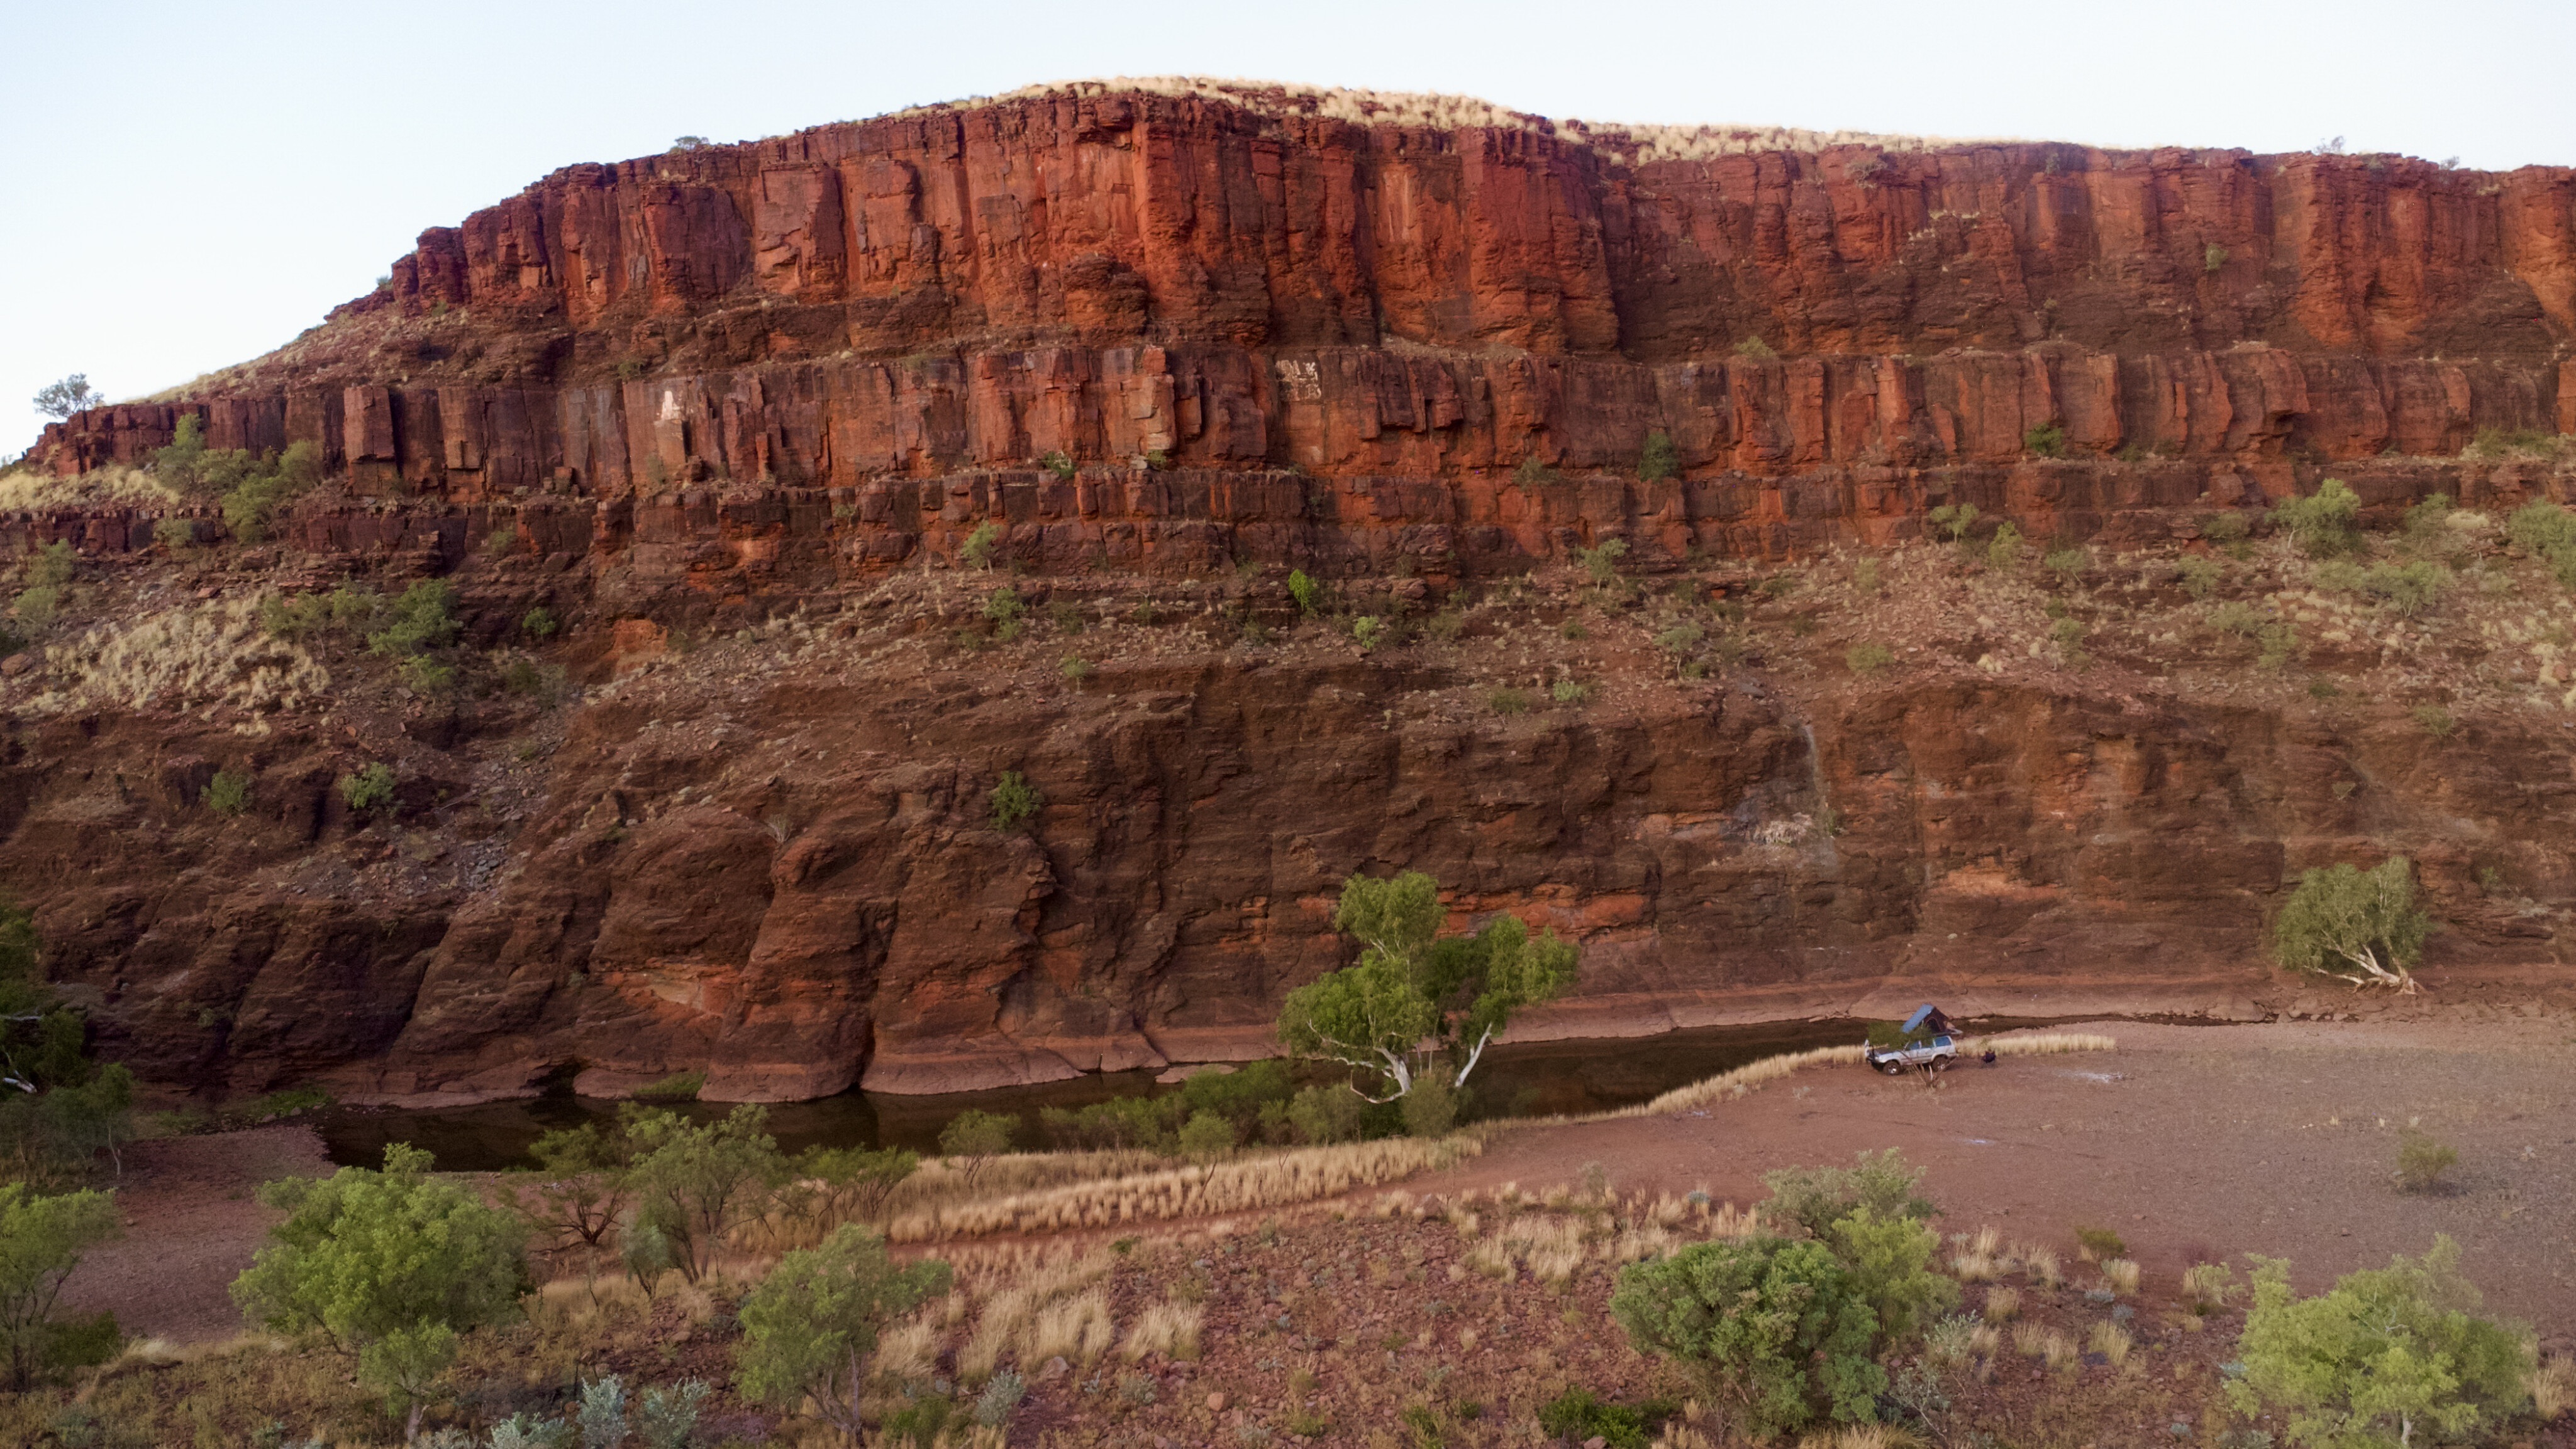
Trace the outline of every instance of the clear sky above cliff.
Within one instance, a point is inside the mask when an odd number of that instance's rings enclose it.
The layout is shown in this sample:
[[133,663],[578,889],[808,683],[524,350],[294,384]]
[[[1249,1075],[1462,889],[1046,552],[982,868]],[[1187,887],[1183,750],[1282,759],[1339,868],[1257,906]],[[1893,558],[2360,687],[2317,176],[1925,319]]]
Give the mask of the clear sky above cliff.
[[561,165],[655,153],[681,133],[727,142],[1059,78],[1190,73],[1473,94],[1522,111],[1595,120],[1770,123],[1824,129],[2298,150],[2341,134],[2355,151],[2393,151],[2487,168],[2576,163],[2576,111],[2549,69],[2576,51],[2576,6],[2559,0],[2314,4],[2187,0],[2151,7],[2012,0],[1632,3],[1603,8],[1493,0],[1471,5],[1355,0],[1189,6],[770,4],[747,10],[646,0],[610,7],[450,0],[427,8],[304,3],[233,5],[13,6],[5,23],[13,65],[0,153],[0,459],[31,443],[42,421],[24,402],[46,381],[80,371],[117,399],[148,393],[274,348],[369,286],[427,225],[452,224]]

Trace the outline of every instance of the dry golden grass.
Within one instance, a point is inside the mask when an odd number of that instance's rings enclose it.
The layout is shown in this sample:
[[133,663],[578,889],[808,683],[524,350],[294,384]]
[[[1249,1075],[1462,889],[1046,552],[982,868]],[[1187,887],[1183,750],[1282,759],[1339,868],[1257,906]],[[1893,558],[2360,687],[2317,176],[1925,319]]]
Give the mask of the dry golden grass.
[[[1552,1123],[1661,1114],[1684,1111],[1748,1094],[1752,1089],[1810,1066],[1827,1064],[1850,1065],[1862,1061],[1862,1047],[1857,1045],[1819,1047],[1767,1058],[1660,1095],[1649,1102],[1581,1119],[1542,1119]],[[2036,1032],[1970,1039],[1960,1047],[1963,1057],[1991,1049],[2001,1056],[2053,1054],[2116,1050],[2116,1038],[2100,1033]]]
[[2070,1369],[2078,1363],[2080,1354],[2076,1341],[2062,1329],[2050,1328],[2041,1335],[2041,1354],[2050,1368],[2061,1370]]
[[1148,1306],[1131,1325],[1118,1351],[1130,1361],[1140,1360],[1149,1354],[1159,1354],[1170,1360],[1195,1360],[1199,1355],[1203,1309],[1195,1305],[1166,1303]]
[[1983,1317],[1990,1322],[2002,1322],[2011,1320],[2018,1315],[2020,1308],[2020,1295],[2017,1289],[1999,1286],[1988,1290],[1983,1303]]
[[2037,1323],[2023,1322],[2014,1327],[2012,1340],[2015,1351],[2023,1357],[2041,1357],[2046,1351],[2051,1330]]
[[31,469],[19,469],[0,475],[0,511],[42,512],[57,509],[90,509],[127,507],[157,511],[176,507],[181,501],[178,493],[146,472],[117,464],[110,464],[75,477],[60,477]]
[[181,607],[145,617],[128,625],[96,628],[45,651],[53,684],[30,703],[44,714],[99,707],[140,712],[149,705],[174,710],[223,704],[257,712],[296,709],[328,699],[330,674],[298,645],[270,637],[260,624],[258,600],[237,598]]
[[2140,1265],[2129,1259],[2111,1259],[2100,1264],[2104,1280],[2115,1292],[2126,1295],[2136,1295],[2141,1275]]
[[917,1318],[892,1329],[881,1336],[871,1364],[872,1371],[883,1380],[894,1383],[925,1382],[937,1372],[937,1356],[942,1336],[939,1324]]
[[2029,1281],[2043,1286],[2056,1287],[2064,1281],[2061,1257],[2055,1250],[2045,1247],[2024,1245],[2016,1248],[2014,1255]]
[[1020,1363],[1031,1369],[1057,1357],[1087,1367],[1108,1352],[1117,1338],[1106,1296],[1095,1288],[1044,1306],[1032,1315],[1020,1348]]
[[2103,1354],[2113,1366],[2125,1363],[2132,1346],[2132,1339],[2128,1331],[2117,1323],[2105,1320],[2095,1323],[2090,1334],[2091,1351]]
[[1175,1167],[992,1198],[972,1197],[904,1212],[889,1225],[888,1238],[901,1243],[967,1236],[1057,1231],[1266,1209],[1333,1196],[1451,1164],[1482,1151],[1476,1138],[1460,1136],[1434,1140],[1405,1138],[1285,1151],[1208,1166]]
[[2563,1357],[2552,1357],[2535,1366],[2525,1377],[2525,1387],[2531,1396],[2535,1413],[2544,1422],[2551,1421],[2576,1408],[2576,1361]]

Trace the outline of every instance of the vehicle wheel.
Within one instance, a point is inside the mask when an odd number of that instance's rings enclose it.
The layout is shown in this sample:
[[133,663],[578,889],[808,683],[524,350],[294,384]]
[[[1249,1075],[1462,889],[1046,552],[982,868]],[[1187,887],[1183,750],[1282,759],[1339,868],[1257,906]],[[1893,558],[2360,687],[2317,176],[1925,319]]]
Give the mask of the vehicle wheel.
[[1892,1059],[1879,1063],[1879,1069],[1883,1074],[1893,1077],[1902,1075],[1906,1069],[1902,1062]]

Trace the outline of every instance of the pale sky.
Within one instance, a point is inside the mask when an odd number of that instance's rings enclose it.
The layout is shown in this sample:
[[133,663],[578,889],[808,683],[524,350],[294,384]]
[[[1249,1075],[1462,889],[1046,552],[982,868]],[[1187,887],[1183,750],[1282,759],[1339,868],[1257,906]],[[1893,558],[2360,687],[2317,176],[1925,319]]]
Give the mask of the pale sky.
[[43,421],[26,402],[43,383],[79,371],[116,399],[146,394],[276,347],[371,285],[428,225],[451,225],[563,165],[655,154],[683,133],[729,142],[1053,79],[1183,73],[1471,94],[1523,111],[1598,121],[1735,122],[1902,133],[2296,150],[2342,134],[2353,151],[2393,151],[2483,168],[2576,164],[2576,108],[2558,74],[2576,50],[2576,3],[2560,0],[2308,4],[2191,0],[2149,6],[2001,0],[1555,4],[1310,0],[1191,5],[830,3],[555,5],[458,0],[418,7],[339,3],[47,5],[11,0],[0,24],[12,61],[0,149],[0,462],[30,445]]

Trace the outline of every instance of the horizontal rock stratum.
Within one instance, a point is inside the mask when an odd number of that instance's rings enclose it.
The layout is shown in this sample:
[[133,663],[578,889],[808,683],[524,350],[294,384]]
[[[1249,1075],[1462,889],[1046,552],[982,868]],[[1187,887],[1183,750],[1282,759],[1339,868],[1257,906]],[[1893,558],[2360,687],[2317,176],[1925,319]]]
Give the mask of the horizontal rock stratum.
[[[224,1091],[312,1077],[383,1095],[520,1090],[569,1072],[599,1091],[698,1069],[716,1098],[939,1090],[1262,1051],[1280,994],[1339,961],[1330,895],[1352,870],[1429,869],[1464,922],[1509,909],[1585,942],[1584,990],[1535,1033],[1624,1032],[1950,993],[1995,1008],[2252,1009],[2265,919],[2285,871],[2404,848],[2451,921],[2446,960],[2554,980],[2570,850],[2568,735],[2555,715],[2487,715],[2439,752],[2406,717],[2470,645],[2316,633],[2311,662],[2369,676],[2378,698],[2335,716],[2289,682],[2171,686],[2158,672],[2221,659],[2205,642],[2087,664],[2036,626],[1912,618],[1896,671],[1872,676],[1800,630],[1870,626],[1788,594],[1829,551],[1920,542],[1932,507],[1964,503],[2061,548],[2171,550],[2337,475],[2382,523],[2434,491],[2492,513],[2571,491],[2562,461],[2465,444],[2576,430],[2576,171],[2460,172],[2405,158],[1616,130],[1495,112],[1198,85],[1078,86],[560,172],[455,227],[432,228],[382,285],[284,348],[155,401],[91,410],[46,431],[29,462],[55,475],[146,461],[192,413],[218,448],[319,444],[331,480],[251,547],[209,505],[67,507],[0,518],[7,547],[72,541],[95,597],[37,668],[1,672],[0,877],[29,902],[107,1046],[158,1079]],[[464,683],[412,691],[347,640],[249,644],[260,596],[439,577],[458,589]],[[1399,622],[1456,610],[1449,632],[1373,653],[1299,622],[1290,567]],[[1679,679],[1669,627],[1750,607],[1780,629]],[[1653,589],[1614,604],[1550,571],[1612,539]],[[995,831],[985,792],[1022,770],[1047,800],[1032,832]],[[333,780],[380,760],[402,781],[389,816],[353,815]],[[1475,702],[1580,676],[1600,698],[1523,718]],[[218,767],[252,779],[252,810],[216,821],[197,803]],[[2542,599],[2474,650],[2555,639]],[[2141,575],[2067,607],[2184,596]],[[551,643],[520,628],[535,608],[567,626]],[[2563,688],[2553,654],[2523,684]]]

